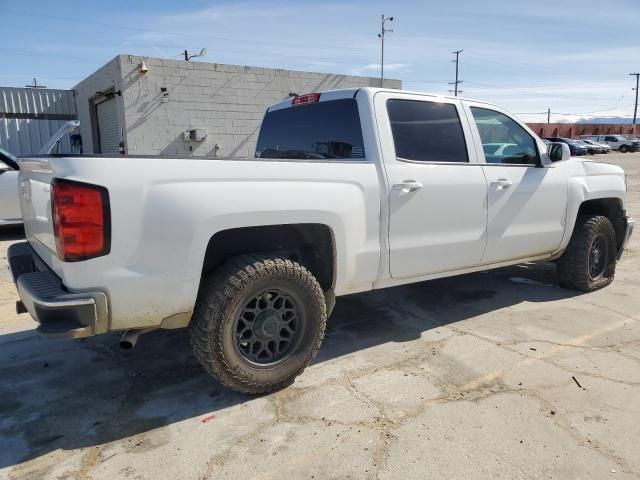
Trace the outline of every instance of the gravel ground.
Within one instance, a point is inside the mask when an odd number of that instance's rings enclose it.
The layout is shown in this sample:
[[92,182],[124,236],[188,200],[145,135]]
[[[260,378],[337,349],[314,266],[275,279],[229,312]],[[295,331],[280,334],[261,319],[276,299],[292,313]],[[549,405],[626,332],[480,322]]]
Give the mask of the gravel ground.
[[[207,376],[192,357],[185,332],[155,332],[144,336],[132,352],[119,351],[116,334],[76,341],[52,341],[39,338],[30,319],[13,311],[17,296],[6,269],[6,246],[22,237],[20,229],[0,232],[0,478],[184,479],[377,478],[543,478],[640,479],[640,234],[636,233],[618,268],[616,281],[606,289],[586,295],[557,288],[553,264],[526,265],[339,298],[319,357],[291,388],[264,397],[248,397],[228,391]],[[640,153],[595,157],[623,166],[629,175],[629,213],[640,219]]]

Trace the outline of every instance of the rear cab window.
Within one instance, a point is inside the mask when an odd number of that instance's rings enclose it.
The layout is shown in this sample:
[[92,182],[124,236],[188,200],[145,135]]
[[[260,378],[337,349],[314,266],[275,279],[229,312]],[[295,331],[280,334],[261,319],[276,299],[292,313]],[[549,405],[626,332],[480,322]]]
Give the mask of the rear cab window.
[[365,152],[357,101],[352,98],[347,98],[293,106],[267,112],[264,118],[257,143],[255,157],[260,158],[311,159],[365,160]]

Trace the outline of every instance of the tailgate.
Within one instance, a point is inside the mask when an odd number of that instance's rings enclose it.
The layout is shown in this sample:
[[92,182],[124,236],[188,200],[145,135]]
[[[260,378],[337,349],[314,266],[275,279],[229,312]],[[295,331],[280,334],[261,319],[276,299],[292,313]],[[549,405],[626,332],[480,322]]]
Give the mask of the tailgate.
[[51,183],[54,173],[48,156],[21,158],[19,180],[20,201],[25,231],[27,240],[38,255],[46,264],[60,275],[60,262],[57,256],[53,229],[51,205]]

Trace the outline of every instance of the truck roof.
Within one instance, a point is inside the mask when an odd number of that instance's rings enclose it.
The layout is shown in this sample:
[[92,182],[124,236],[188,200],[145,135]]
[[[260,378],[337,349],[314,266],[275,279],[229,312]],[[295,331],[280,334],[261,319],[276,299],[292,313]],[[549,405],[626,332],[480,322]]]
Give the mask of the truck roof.
[[[355,87],[351,88],[328,90],[321,90],[316,93],[321,93],[319,102],[348,98],[354,98],[357,93],[361,91],[372,97],[376,92],[388,92],[419,95],[445,99],[451,99],[472,101],[489,105],[493,105],[491,103],[463,97],[458,97],[426,92],[385,88],[375,87]],[[267,111],[273,111],[291,107],[291,99],[289,98],[272,105],[268,107]],[[310,92],[303,92],[300,96],[312,93]]]

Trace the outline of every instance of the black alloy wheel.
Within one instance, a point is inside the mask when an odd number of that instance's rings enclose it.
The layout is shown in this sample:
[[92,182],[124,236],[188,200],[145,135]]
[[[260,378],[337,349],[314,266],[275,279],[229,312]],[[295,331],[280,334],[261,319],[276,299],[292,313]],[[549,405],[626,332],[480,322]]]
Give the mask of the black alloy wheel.
[[604,274],[608,261],[608,243],[602,234],[596,235],[591,244],[589,254],[589,274],[592,280],[595,281],[599,280]]
[[294,293],[275,288],[262,291],[249,300],[236,320],[234,328],[238,353],[251,365],[260,367],[272,366],[277,363],[285,360],[295,351],[306,326],[305,317],[300,314],[299,302]]

